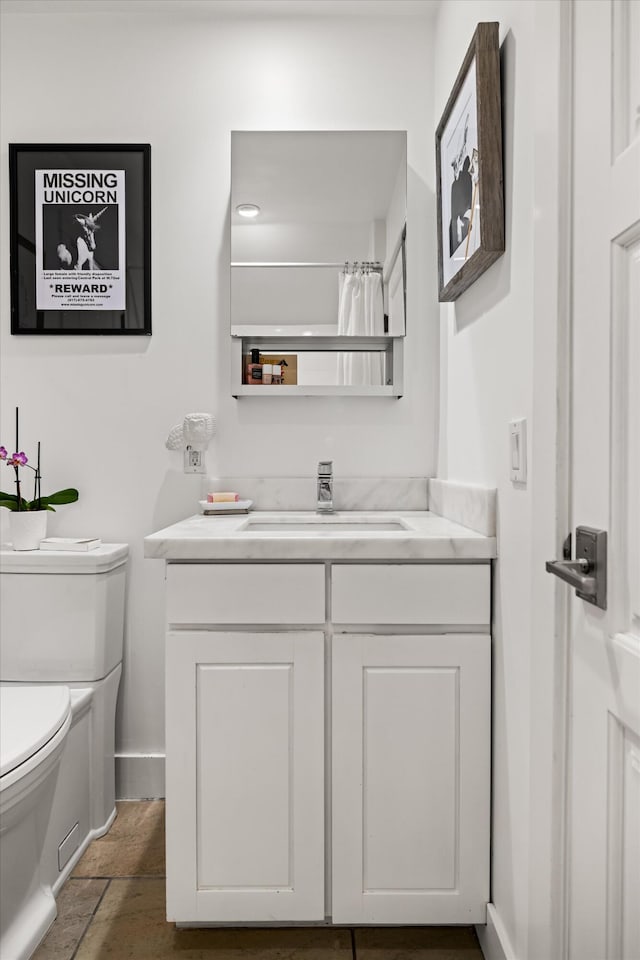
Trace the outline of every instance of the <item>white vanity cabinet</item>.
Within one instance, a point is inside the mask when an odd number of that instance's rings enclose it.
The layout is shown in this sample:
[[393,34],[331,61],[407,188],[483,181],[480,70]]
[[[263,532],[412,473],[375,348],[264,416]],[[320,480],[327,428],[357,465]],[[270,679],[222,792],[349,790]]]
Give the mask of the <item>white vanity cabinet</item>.
[[332,921],[351,924],[392,923],[407,924],[485,922],[485,907],[488,900],[490,752],[490,637],[473,635],[390,635],[346,634],[333,636],[332,675]]
[[323,920],[324,914],[324,634],[319,632],[244,633],[188,630],[169,632],[167,639],[167,904],[169,920],[221,922]]
[[167,564],[167,915],[179,923],[310,922],[408,924],[484,922],[489,892],[490,686],[490,563],[273,563],[181,562]]

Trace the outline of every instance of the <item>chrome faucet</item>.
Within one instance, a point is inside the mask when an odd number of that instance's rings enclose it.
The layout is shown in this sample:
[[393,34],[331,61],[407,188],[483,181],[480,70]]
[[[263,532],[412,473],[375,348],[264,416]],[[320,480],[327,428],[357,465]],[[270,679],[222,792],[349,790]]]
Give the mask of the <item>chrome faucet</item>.
[[317,486],[317,513],[334,513],[333,500],[333,468],[332,461],[320,461],[318,465]]

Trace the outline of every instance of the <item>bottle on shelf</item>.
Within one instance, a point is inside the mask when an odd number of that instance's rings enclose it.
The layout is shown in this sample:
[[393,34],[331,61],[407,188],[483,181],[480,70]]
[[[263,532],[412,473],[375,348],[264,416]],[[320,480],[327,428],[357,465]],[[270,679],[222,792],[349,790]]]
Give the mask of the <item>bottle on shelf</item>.
[[263,366],[260,361],[260,353],[259,349],[251,349],[251,361],[247,366],[247,383],[249,384],[258,385],[263,383]]

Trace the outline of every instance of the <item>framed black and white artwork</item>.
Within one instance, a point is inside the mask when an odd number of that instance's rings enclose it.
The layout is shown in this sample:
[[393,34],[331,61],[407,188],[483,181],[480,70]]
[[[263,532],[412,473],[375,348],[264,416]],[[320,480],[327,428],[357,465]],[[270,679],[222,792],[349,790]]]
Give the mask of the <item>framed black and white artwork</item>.
[[16,334],[73,334],[149,335],[151,331],[150,170],[150,146],[146,144],[9,144],[10,206],[11,333]]
[[456,300],[505,250],[504,224],[501,104],[498,23],[479,23],[467,52],[436,132],[437,209],[438,233],[439,301]]

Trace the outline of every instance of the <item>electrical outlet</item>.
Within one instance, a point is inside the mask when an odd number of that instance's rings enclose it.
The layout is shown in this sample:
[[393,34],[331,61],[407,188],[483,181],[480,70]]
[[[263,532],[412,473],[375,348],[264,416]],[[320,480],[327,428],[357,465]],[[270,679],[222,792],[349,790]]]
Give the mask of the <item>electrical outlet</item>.
[[184,451],[184,473],[195,474],[205,474],[204,453],[201,451],[196,450],[189,446],[187,446]]

